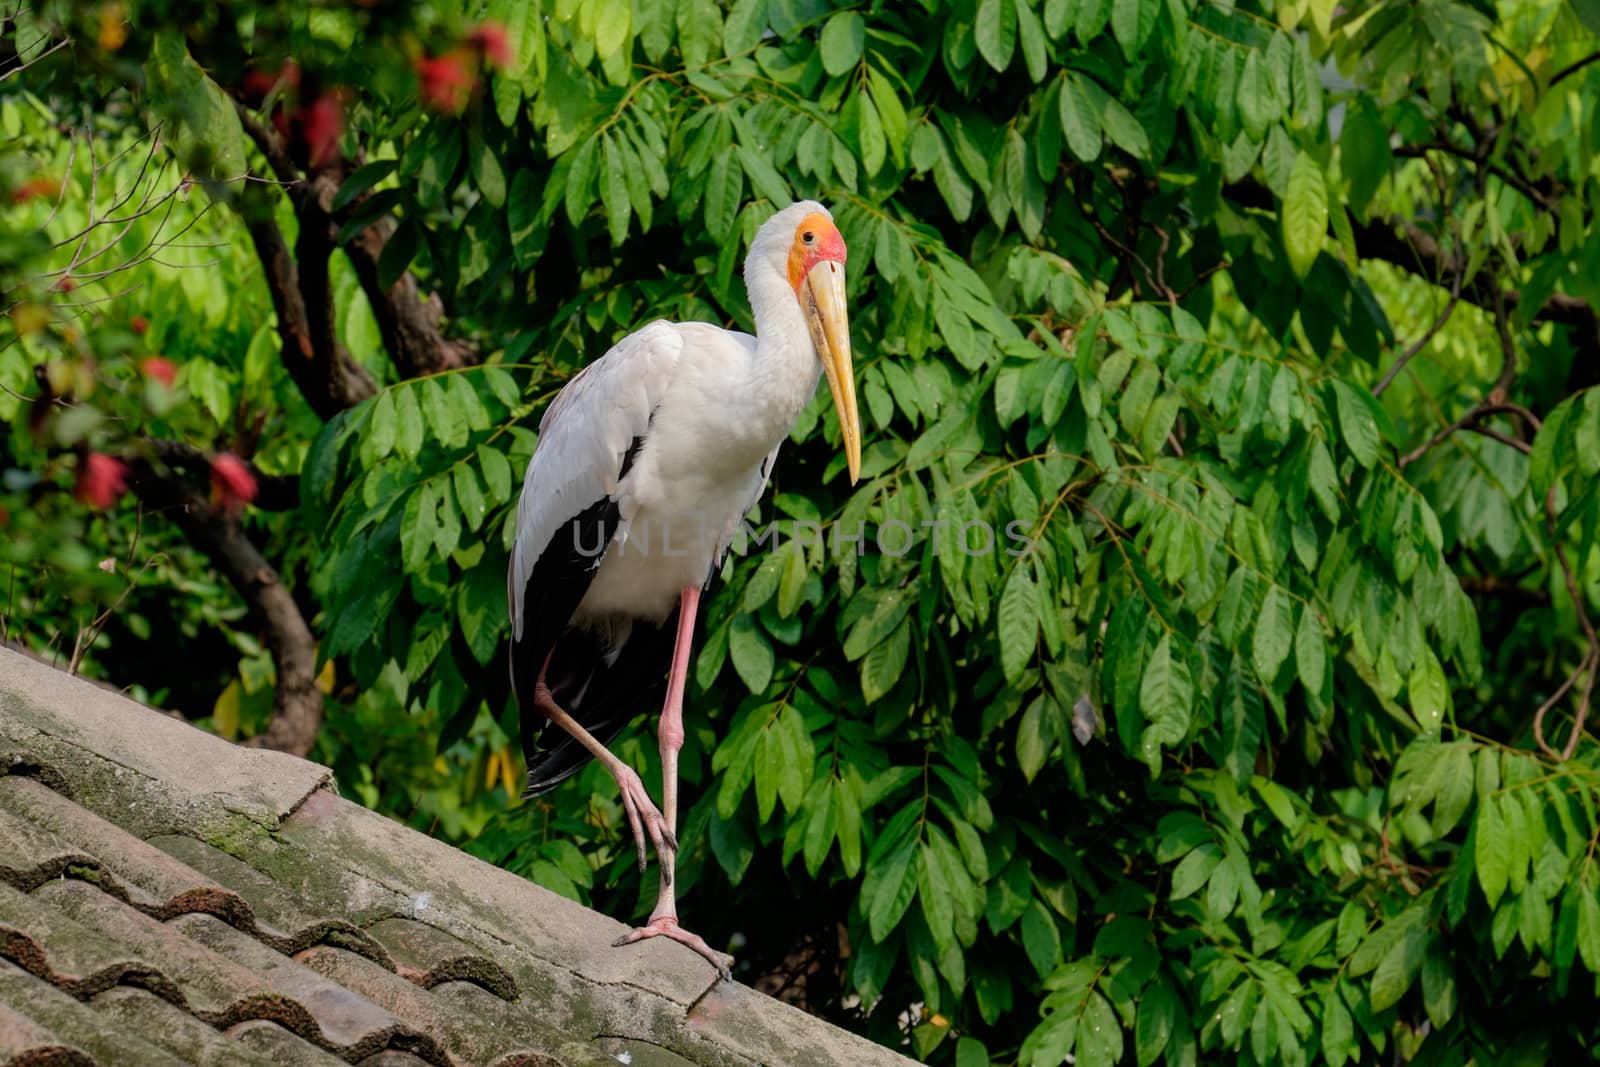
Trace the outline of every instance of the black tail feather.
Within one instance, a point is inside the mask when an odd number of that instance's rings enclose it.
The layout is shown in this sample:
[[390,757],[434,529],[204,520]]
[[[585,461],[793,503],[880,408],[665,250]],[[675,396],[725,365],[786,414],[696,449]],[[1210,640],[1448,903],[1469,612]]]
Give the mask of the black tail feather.
[[[608,745],[636,715],[658,711],[665,695],[678,619],[676,610],[659,626],[636,620],[612,662],[606,663],[607,648],[596,635],[570,630],[557,641],[546,679],[556,703],[570,714],[601,743]],[[577,741],[525,703],[522,716],[523,746],[527,764],[524,798],[546,793],[581,769],[593,756]]]

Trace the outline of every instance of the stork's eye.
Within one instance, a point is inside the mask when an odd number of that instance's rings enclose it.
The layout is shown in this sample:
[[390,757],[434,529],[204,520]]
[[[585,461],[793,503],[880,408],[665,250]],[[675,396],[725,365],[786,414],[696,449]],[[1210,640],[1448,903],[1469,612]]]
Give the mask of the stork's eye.
[[802,240],[808,246],[816,244],[816,234],[812,231],[805,231],[802,236]]

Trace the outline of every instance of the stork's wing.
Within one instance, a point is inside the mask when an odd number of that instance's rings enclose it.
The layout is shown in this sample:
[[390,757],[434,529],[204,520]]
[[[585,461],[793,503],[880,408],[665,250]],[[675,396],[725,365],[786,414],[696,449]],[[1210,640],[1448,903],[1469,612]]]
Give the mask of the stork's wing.
[[[570,381],[551,404],[540,424],[540,439],[526,472],[518,509],[517,530],[508,577],[508,596],[514,639],[521,639],[533,611],[559,613],[559,605],[527,602],[528,586],[559,529],[611,501],[668,387],[684,345],[677,329],[665,321],[656,321],[627,336]],[[585,539],[583,544],[590,574],[601,561],[596,542]],[[556,625],[564,626],[576,605],[575,600]]]

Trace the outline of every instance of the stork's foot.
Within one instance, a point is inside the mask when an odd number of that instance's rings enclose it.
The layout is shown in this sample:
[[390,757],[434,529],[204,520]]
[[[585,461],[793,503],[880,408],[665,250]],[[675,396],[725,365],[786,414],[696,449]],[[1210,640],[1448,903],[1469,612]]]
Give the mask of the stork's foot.
[[660,810],[654,803],[637,773],[625,765],[620,764],[614,772],[627,818],[635,840],[640,872],[644,872],[647,866],[649,845],[653,844],[662,866],[667,884],[671,884],[675,856],[678,846],[675,834]]
[[620,947],[653,937],[662,936],[676,941],[688,947],[710,963],[722,979],[731,980],[732,956],[712,949],[700,936],[682,928],[673,916],[653,917],[645,926],[634,929],[614,942],[613,947]]

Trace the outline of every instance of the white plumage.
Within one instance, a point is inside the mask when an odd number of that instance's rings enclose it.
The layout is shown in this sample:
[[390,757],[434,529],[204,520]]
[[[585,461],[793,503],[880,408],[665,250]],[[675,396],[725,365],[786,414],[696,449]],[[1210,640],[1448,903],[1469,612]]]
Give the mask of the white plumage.
[[[647,835],[662,858],[662,889],[650,923],[631,937],[667,936],[684,942],[725,971],[726,959],[677,926],[671,879],[675,843],[677,754],[683,739],[681,703],[698,600],[744,519],[763,493],[780,445],[826,372],[839,418],[851,479],[859,473],[860,445],[844,299],[845,244],[822,205],[806,201],[778,212],[756,233],[744,272],[757,331],[754,336],[700,323],[653,322],[625,337],[563,388],[541,421],[540,440],[525,475],[507,584],[512,627],[512,681],[522,708],[529,794],[544,792],[574,772],[591,756],[603,762],[618,782],[643,865]],[[659,731],[663,766],[663,805],[656,810],[637,775],[605,748],[605,741],[662,689],[667,693]],[[568,736],[543,745],[541,716]]]

